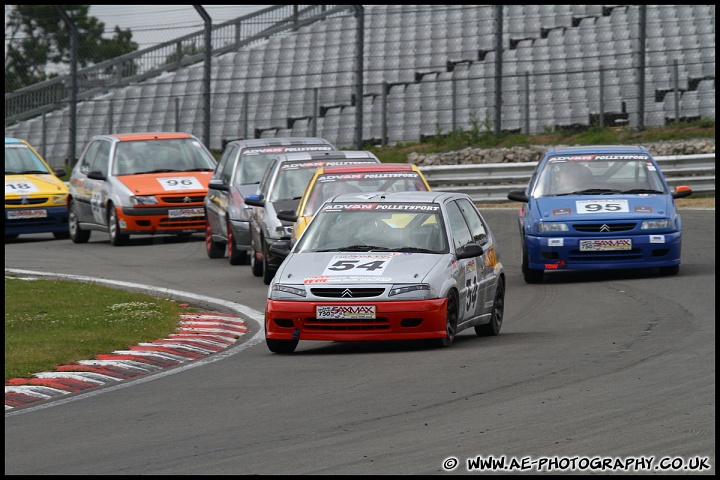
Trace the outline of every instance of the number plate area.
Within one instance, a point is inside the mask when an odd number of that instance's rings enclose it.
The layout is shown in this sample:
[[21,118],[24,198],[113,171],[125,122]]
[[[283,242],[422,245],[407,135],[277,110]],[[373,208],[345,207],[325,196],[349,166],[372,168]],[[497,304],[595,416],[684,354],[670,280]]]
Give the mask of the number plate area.
[[316,319],[376,319],[376,306],[372,305],[355,306],[351,305],[339,305],[335,306],[316,306]]
[[204,215],[203,208],[200,207],[198,208],[173,209],[168,211],[169,218],[181,218],[196,217],[200,217]]
[[47,218],[47,210],[43,209],[33,209],[31,210],[7,210],[7,218],[10,220],[28,219],[37,218]]
[[595,240],[580,240],[580,251],[586,252],[589,251],[607,251],[630,250],[632,249],[632,239],[597,239]]

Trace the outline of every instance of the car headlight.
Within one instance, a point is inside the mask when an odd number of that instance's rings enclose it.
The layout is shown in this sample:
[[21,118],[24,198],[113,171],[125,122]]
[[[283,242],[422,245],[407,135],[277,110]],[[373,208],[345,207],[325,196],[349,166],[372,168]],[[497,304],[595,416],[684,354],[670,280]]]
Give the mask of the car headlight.
[[132,196],[129,198],[131,206],[142,205],[151,205],[158,204],[157,198],[153,195],[149,195],[147,196]]
[[272,286],[271,294],[271,299],[274,300],[293,299],[297,297],[306,297],[307,293],[304,287],[294,285],[282,284],[277,284],[277,283]]
[[536,224],[537,232],[540,233],[546,233],[565,232],[570,231],[566,223],[557,222],[543,223],[545,222]]
[[663,219],[659,220],[646,220],[642,222],[641,226],[641,230],[654,229],[667,229],[672,228],[672,222],[668,219]]
[[232,220],[245,221],[249,222],[251,218],[252,211],[253,211],[252,207],[247,206],[243,204],[242,206],[229,205],[228,208],[229,215]]
[[410,285],[393,285],[388,294],[389,297],[400,295],[402,295],[406,298],[411,299],[426,299],[430,297],[431,289],[429,284],[414,284]]
[[277,227],[276,226],[275,232],[278,237],[277,238],[293,237],[293,225],[282,225]]
[[51,204],[56,205],[67,205],[67,195],[53,195],[50,200]]

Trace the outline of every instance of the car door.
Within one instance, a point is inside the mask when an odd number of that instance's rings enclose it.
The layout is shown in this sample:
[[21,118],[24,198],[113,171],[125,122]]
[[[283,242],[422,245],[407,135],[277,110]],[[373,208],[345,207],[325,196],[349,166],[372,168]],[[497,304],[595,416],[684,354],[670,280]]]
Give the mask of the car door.
[[110,194],[109,190],[110,186],[108,179],[111,145],[110,141],[102,140],[98,140],[99,144],[92,159],[89,163],[89,171],[87,175],[87,186],[91,193],[90,204],[94,223],[107,226],[107,204]]
[[483,315],[491,311],[494,296],[490,295],[492,287],[497,282],[495,266],[497,262],[497,257],[490,233],[489,229],[474,205],[467,199],[458,199],[457,204],[466,220],[470,229],[474,241],[478,244],[483,247],[483,254],[477,270],[479,291],[478,292],[478,306],[477,315]]
[[[480,287],[481,280],[484,274],[482,256],[458,260],[458,273],[457,282],[460,292],[459,305],[458,326],[470,321],[478,316],[482,302]],[[456,252],[468,244],[475,243],[472,233],[459,205],[455,201],[451,201],[446,204],[447,219],[453,244],[453,251]]]
[[102,145],[109,143],[100,139],[94,139],[89,143],[73,170],[70,181],[70,185],[72,189],[74,208],[80,222],[87,223],[98,223],[95,218],[96,203],[100,196],[95,193],[98,186],[98,180],[89,178],[88,174],[92,171],[93,165]]
[[[213,234],[221,235],[222,237],[226,237],[228,232],[227,219],[227,211],[230,199],[230,192],[209,188],[208,191],[206,204],[207,210],[207,220]],[[233,170],[237,167],[237,163],[239,147],[233,144],[229,144],[222,156],[213,174],[211,180],[220,180],[223,184],[230,185],[233,174]]]
[[[263,232],[266,214],[265,207],[254,206],[251,216],[250,227],[252,239],[252,243],[256,251],[263,251]],[[273,158],[271,162],[268,166],[258,186],[257,193],[261,199],[267,203],[270,186],[273,181],[277,171],[281,163],[278,158]]]

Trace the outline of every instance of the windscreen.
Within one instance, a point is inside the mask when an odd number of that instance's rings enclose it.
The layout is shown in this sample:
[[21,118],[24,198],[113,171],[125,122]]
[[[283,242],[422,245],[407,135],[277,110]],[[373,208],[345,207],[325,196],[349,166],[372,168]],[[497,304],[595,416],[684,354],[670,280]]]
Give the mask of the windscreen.
[[5,144],[5,175],[22,174],[50,174],[52,173],[38,156],[25,144],[20,143],[16,144]]
[[360,173],[327,174],[319,175],[309,196],[304,211],[300,212],[300,216],[312,216],[326,200],[338,194],[347,193],[360,193],[386,191],[427,191],[425,184],[416,172],[364,172]]
[[398,204],[352,203],[344,204],[328,203],[321,208],[300,239],[295,251],[317,252],[328,251],[416,251],[428,253],[444,253],[448,251],[446,234],[443,226],[440,208],[437,204]]
[[119,142],[116,147],[115,158],[112,171],[116,175],[124,175],[144,173],[191,171],[213,171],[216,165],[214,158],[202,146],[196,139],[157,139]]
[[647,155],[637,154],[591,154],[589,155],[575,155],[550,157],[539,174],[532,195],[536,197],[575,194],[668,193],[656,166]]

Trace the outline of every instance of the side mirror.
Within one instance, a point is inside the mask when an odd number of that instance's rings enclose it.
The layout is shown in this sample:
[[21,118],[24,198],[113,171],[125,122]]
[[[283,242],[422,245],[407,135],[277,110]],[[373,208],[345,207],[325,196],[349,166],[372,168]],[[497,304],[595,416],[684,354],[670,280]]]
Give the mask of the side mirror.
[[507,196],[508,199],[514,201],[527,203],[529,200],[527,196],[524,191],[520,190],[515,190],[517,191],[510,191]]
[[94,180],[106,180],[106,177],[102,172],[98,171],[92,171],[88,172],[87,177]]
[[245,204],[247,205],[260,207],[264,207],[265,203],[266,202],[262,199],[261,195],[254,194],[252,195],[247,195],[244,200]]
[[289,210],[282,210],[277,212],[277,218],[283,221],[286,221],[291,223],[295,223],[298,219],[298,217],[295,211]]
[[210,189],[222,191],[229,191],[229,185],[225,183],[220,179],[213,179],[209,181],[208,188]]
[[480,245],[473,243],[464,246],[460,248],[457,252],[457,257],[459,261],[461,259],[477,257],[482,255],[484,251]]
[[67,171],[62,167],[58,167],[53,169],[56,176],[61,177],[67,175]]
[[281,240],[272,243],[269,248],[269,252],[274,255],[278,257],[285,258],[290,253],[291,245],[291,240]]
[[672,194],[672,196],[674,199],[687,197],[691,195],[692,195],[692,188],[688,186],[682,185],[676,187]]

